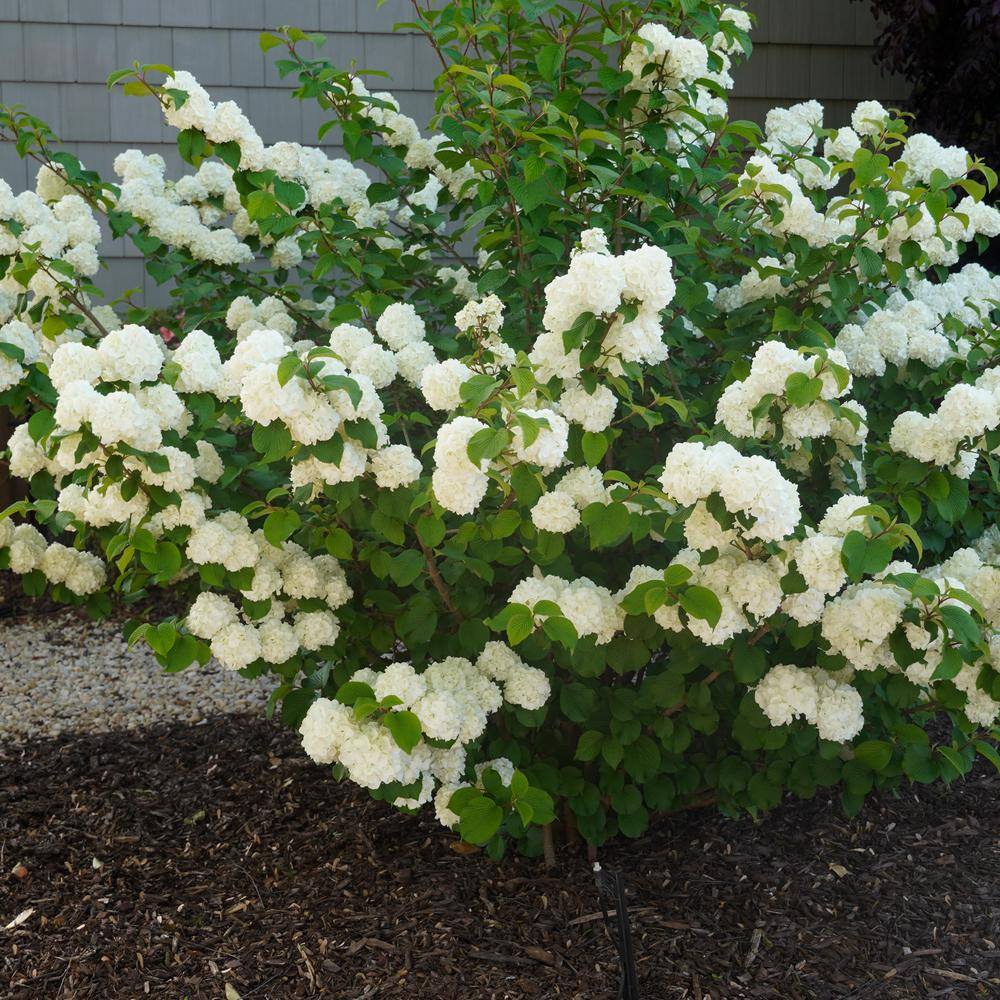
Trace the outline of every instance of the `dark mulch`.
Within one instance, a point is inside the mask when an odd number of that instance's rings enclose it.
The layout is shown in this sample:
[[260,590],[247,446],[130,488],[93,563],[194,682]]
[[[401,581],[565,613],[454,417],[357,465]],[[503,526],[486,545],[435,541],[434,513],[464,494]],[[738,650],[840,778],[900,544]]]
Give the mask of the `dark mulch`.
[[[552,874],[535,862],[459,856],[452,837],[432,821],[405,818],[345,785],[337,785],[305,759],[291,736],[262,721],[228,718],[207,726],[165,728],[152,732],[56,739],[0,748],[0,927],[28,908],[35,910],[25,922],[0,934],[0,996],[7,998],[221,998],[228,983],[246,1000],[310,997],[457,1000],[534,997],[606,998],[616,996],[615,959],[600,918],[591,873],[582,857],[563,857]],[[651,836],[604,851],[603,861],[628,873],[643,998],[822,998],[981,997],[1000,993],[998,782],[983,773],[950,787],[919,787],[874,801],[858,820],[845,821],[828,798],[789,804],[756,826],[705,812],[668,818]]]

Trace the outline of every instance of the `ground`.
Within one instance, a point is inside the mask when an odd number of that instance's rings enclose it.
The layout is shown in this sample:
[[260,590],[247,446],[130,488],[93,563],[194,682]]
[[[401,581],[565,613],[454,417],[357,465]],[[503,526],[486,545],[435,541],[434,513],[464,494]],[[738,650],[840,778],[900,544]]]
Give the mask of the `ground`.
[[[304,997],[464,1000],[534,997],[613,998],[618,990],[615,961],[586,859],[564,854],[551,874],[534,861],[510,859],[498,864],[454,851],[456,838],[432,821],[403,817],[347,784],[337,784],[303,755],[292,735],[259,718],[228,715],[197,725],[172,722],[139,732],[75,735],[0,744],[0,928],[0,982],[11,984],[4,998],[230,998],[281,1000]],[[702,812],[664,818],[649,835],[602,851],[603,864],[623,871],[629,890],[642,998],[919,998],[1000,996],[1000,809],[997,777],[979,772],[950,786],[917,786],[873,800],[857,819],[846,820],[830,798],[789,803],[757,825]]]

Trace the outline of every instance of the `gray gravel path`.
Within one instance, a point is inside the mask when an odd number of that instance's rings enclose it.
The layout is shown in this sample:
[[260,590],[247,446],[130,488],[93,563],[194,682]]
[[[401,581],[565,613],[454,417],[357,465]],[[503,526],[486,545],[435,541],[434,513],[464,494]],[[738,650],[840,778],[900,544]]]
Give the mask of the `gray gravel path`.
[[168,721],[199,722],[210,716],[225,713],[261,714],[274,683],[273,679],[249,680],[225,670],[213,661],[201,668],[196,664],[177,674],[164,674],[147,647],[138,645],[130,650],[121,635],[122,621],[93,622],[71,611],[0,619],[0,739],[19,739],[73,732],[97,732],[130,729]]

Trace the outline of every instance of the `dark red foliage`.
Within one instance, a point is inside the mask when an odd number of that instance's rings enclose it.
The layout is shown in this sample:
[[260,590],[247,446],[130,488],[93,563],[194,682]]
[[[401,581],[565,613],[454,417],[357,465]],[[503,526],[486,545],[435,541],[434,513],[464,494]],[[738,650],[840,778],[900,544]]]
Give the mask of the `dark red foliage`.
[[917,128],[935,135],[942,142],[962,145],[995,167],[1000,163],[1000,46],[1000,0],[860,0],[871,4],[882,29],[878,37],[876,59],[884,68],[907,78],[913,85],[911,108],[917,115]]

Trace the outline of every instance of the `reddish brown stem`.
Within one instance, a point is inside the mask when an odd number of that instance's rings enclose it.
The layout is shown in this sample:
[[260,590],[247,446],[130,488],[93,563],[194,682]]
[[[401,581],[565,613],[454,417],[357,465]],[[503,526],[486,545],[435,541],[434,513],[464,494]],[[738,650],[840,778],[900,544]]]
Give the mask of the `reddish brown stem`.
[[433,551],[417,538],[427,564],[428,574],[435,588],[438,592],[446,608],[459,621],[463,620],[463,616],[454,603],[447,585],[439,571]]

